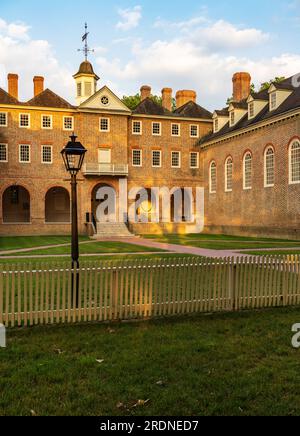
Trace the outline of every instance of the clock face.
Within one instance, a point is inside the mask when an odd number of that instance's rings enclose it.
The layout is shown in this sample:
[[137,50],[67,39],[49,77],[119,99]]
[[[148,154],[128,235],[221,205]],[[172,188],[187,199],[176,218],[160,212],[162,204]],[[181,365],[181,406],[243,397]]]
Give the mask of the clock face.
[[101,101],[102,105],[107,106],[109,103],[109,98],[107,96],[103,96],[101,99]]

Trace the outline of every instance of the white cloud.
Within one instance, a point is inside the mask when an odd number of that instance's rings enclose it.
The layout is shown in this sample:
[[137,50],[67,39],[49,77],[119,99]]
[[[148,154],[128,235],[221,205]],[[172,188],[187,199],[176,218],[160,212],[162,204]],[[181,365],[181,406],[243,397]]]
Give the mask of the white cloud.
[[118,12],[122,20],[117,23],[116,28],[120,30],[127,31],[132,29],[138,27],[139,24],[142,17],[142,7],[140,6],[136,6],[131,9],[119,9]]
[[53,49],[47,40],[34,40],[30,38],[29,31],[30,27],[22,23],[8,23],[0,18],[0,86],[6,89],[7,85],[6,80],[7,73],[17,73],[20,77],[19,92],[20,90],[20,99],[27,100],[33,97],[33,87],[32,80],[34,75],[41,75],[45,76],[46,86],[64,97],[68,99],[74,94],[74,85],[71,71],[67,68],[59,64]]

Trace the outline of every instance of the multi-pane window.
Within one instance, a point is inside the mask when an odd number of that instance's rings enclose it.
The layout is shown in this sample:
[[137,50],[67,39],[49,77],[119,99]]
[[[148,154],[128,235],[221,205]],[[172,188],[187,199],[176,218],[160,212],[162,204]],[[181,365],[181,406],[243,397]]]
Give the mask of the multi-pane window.
[[63,126],[64,130],[73,131],[74,129],[74,118],[72,117],[64,117],[63,120]]
[[7,150],[7,144],[0,144],[0,162],[6,162],[8,161]]
[[251,189],[252,187],[252,155],[249,151],[244,157],[243,168],[243,185],[244,190]]
[[137,167],[141,167],[142,165],[142,150],[138,149],[134,149],[133,151],[132,149],[132,166]]
[[174,136],[180,136],[180,125],[178,124],[172,124],[171,127],[171,135]]
[[91,96],[92,94],[92,83],[90,82],[86,82],[85,85],[85,96]]
[[141,121],[133,121],[132,128],[132,133],[135,135],[141,135],[142,133],[142,125]]
[[272,93],[271,93],[270,97],[271,105],[271,110],[272,110],[276,109],[277,103],[277,96],[276,91]]
[[7,113],[3,112],[0,112],[0,127],[7,127]]
[[265,159],[264,166],[265,164],[264,175],[265,187],[270,187],[274,186],[275,180],[275,157],[274,148],[270,147],[266,150],[265,155]]
[[52,129],[52,116],[50,115],[42,115],[42,128],[45,129]]
[[22,163],[30,163],[30,145],[26,144],[21,144],[23,145],[19,145],[19,162]]
[[231,111],[230,116],[230,124],[232,127],[235,123],[235,115],[234,111]]
[[249,103],[249,117],[252,118],[253,118],[255,114],[254,107],[254,102],[250,102],[252,103]]
[[216,193],[217,187],[217,166],[215,162],[212,162],[210,165],[210,178],[209,176],[210,182],[210,192],[211,194]]
[[300,142],[298,141],[294,141],[296,142],[293,142],[290,148],[290,159],[289,157],[290,163],[289,168],[290,176],[290,183],[293,184],[300,183]]
[[161,151],[155,150],[153,151],[152,152],[152,166],[155,167],[161,167]]
[[225,164],[225,191],[227,192],[231,192],[233,188],[233,159],[230,157],[228,157]]
[[181,166],[181,153],[178,151],[172,151],[171,156],[171,162],[172,168],[180,168]]
[[80,97],[82,96],[82,85],[83,84],[79,83],[77,85],[77,96]]
[[28,114],[20,114],[19,117],[19,126],[22,128],[29,128],[30,126],[30,115]]
[[161,134],[161,123],[157,122],[153,122],[152,125],[152,134],[155,136],[160,136]]
[[199,129],[198,125],[190,125],[190,137],[194,137],[197,138],[199,137]]
[[42,163],[47,164],[51,164],[52,162],[52,146],[47,145],[43,145],[42,148]]
[[191,152],[190,155],[190,168],[193,169],[198,169],[199,167],[199,153],[197,152]]
[[217,119],[215,119],[214,124],[214,132],[218,132],[219,128],[219,120]]
[[100,131],[103,132],[109,132],[110,128],[110,120],[107,118],[100,118]]

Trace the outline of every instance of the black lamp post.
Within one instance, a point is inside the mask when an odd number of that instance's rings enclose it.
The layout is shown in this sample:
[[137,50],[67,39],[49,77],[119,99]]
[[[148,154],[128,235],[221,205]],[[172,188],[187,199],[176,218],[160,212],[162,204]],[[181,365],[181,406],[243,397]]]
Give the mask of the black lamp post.
[[[79,268],[79,253],[78,230],[78,220],[77,197],[77,173],[81,170],[85,155],[87,151],[81,143],[76,141],[77,137],[74,133],[70,138],[71,140],[61,152],[64,162],[66,169],[71,175],[72,206],[72,268],[74,271],[74,267]],[[78,273],[76,276],[76,303],[78,306],[78,300],[79,278]],[[72,275],[72,284],[74,287],[74,275]]]

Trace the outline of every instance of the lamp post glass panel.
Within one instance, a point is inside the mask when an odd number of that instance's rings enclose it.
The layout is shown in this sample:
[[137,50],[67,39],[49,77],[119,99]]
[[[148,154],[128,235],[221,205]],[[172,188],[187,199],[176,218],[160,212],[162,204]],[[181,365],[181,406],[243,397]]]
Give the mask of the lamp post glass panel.
[[[71,175],[72,206],[72,270],[76,266],[77,270],[79,267],[79,253],[78,230],[78,220],[77,197],[77,173],[81,170],[85,155],[87,151],[83,145],[80,142],[76,141],[77,137],[74,133],[70,138],[71,140],[61,152],[64,162],[66,169]],[[79,278],[78,274],[76,274],[76,299],[78,304],[78,294]],[[74,285],[74,278],[73,283]]]

